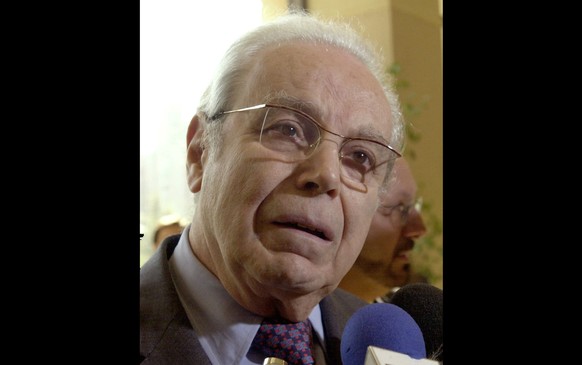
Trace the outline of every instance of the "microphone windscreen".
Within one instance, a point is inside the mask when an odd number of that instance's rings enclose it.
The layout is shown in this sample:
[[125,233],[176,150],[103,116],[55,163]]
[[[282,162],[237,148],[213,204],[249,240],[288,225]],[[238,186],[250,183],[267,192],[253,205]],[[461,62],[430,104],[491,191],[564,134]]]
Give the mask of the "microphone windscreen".
[[412,283],[404,286],[394,293],[389,302],[405,310],[411,316],[421,329],[425,344],[425,350],[428,358],[435,359],[442,362],[443,358],[442,343],[443,345],[443,293],[442,289],[436,287],[425,283]]
[[426,358],[424,339],[421,330],[412,317],[402,309],[395,305],[388,303],[373,303],[365,306],[357,310],[347,322],[342,335],[340,348],[343,365],[364,365],[368,346],[374,346],[405,354],[416,359]]

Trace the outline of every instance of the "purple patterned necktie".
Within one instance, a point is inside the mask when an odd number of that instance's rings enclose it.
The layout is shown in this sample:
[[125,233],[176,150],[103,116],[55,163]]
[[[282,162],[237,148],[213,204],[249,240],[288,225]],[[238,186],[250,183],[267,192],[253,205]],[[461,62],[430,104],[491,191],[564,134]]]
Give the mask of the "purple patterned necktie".
[[276,357],[284,360],[293,365],[307,365],[316,364],[312,354],[312,328],[309,320],[295,323],[287,322],[282,319],[275,320],[266,318],[261,325],[259,330],[253,341],[251,348],[259,351],[268,357]]

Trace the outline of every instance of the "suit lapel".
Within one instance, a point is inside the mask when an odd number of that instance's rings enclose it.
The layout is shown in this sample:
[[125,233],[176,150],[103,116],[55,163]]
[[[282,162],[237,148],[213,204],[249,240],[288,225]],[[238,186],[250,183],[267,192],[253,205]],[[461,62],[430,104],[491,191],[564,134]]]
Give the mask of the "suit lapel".
[[206,355],[198,339],[195,331],[192,327],[182,306],[172,281],[169,269],[168,260],[179,240],[179,236],[175,236],[164,241],[148,262],[141,267],[140,274],[140,319],[141,325],[140,342],[140,354],[146,358],[141,364],[192,364],[211,365],[210,361]]

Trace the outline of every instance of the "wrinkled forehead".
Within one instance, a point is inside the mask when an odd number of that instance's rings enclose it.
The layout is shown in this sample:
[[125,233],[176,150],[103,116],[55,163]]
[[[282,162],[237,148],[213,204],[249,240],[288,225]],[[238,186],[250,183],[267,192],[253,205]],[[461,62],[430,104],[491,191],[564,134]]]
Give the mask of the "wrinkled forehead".
[[257,59],[250,67],[245,82],[245,90],[240,94],[241,100],[237,100],[237,106],[256,104],[263,102],[293,102],[295,107],[299,107],[328,127],[336,129],[342,128],[343,132],[353,135],[354,121],[373,129],[379,130],[386,139],[390,136],[391,126],[390,109],[382,86],[368,69],[358,58],[347,51],[330,45],[315,44],[302,41],[294,41],[284,44],[271,46],[259,52]]

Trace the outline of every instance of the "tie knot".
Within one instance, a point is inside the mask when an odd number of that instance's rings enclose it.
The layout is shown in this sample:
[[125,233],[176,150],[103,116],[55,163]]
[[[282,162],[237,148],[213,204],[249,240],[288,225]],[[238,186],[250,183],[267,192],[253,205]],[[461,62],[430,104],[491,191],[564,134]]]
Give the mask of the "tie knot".
[[291,322],[281,319],[276,319],[266,318],[262,323],[251,347],[267,356],[276,357],[285,360],[290,364],[297,365],[310,365],[315,363],[312,354],[312,330],[311,323],[307,320],[300,322]]

